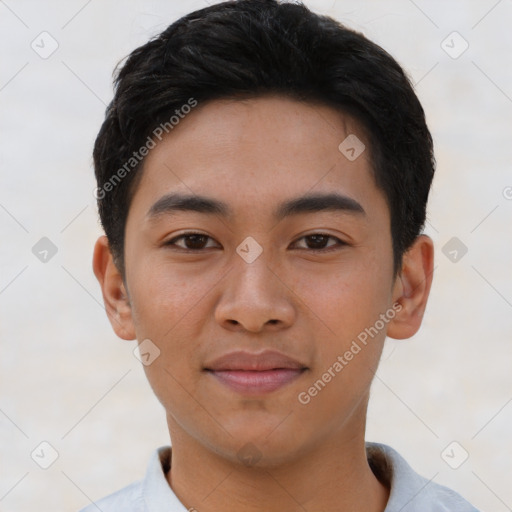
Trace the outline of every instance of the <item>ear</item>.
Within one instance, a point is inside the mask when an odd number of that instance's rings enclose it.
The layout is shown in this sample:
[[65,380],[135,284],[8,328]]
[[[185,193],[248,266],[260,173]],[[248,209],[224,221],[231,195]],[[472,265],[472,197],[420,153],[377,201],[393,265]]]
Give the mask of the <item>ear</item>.
[[120,338],[127,340],[132,340],[136,338],[130,302],[123,280],[122,276],[114,262],[113,256],[106,236],[101,236],[97,241],[95,245],[93,259],[93,270],[100,284],[104,301],[106,313],[115,332]]
[[431,287],[433,276],[434,247],[432,239],[426,235],[419,235],[412,246],[404,255],[401,269],[396,279],[393,290],[393,303],[402,306],[396,309],[396,315],[388,325],[387,336],[396,339],[403,339],[411,337],[418,331],[421,324]]

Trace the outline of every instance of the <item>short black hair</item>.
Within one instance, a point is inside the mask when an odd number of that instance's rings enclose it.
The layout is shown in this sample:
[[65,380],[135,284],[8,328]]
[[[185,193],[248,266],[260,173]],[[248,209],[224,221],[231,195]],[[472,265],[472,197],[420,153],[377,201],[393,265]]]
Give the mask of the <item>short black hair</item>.
[[124,243],[126,222],[131,200],[143,171],[144,156],[162,130],[170,133],[176,122],[196,104],[219,99],[249,98],[272,94],[332,107],[355,118],[369,136],[372,168],[377,186],[384,192],[390,212],[395,273],[400,269],[403,254],[424,228],[427,201],[435,169],[432,137],[426,124],[424,111],[404,70],[387,52],[360,33],[348,28],[331,18],[314,13],[301,3],[280,2],[276,0],[236,0],[220,3],[189,14],[169,26],[165,31],[134,51],[116,67],[114,74],[114,98],[107,108],[104,122],[96,139],[93,153],[97,186],[96,193],[101,221],[118,269],[124,274]]

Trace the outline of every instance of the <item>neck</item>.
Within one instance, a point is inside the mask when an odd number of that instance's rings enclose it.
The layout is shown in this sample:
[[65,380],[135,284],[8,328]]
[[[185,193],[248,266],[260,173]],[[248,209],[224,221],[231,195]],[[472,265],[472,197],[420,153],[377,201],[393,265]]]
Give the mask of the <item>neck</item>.
[[363,434],[357,437],[344,438],[338,435],[326,440],[298,458],[279,465],[270,467],[260,466],[247,467],[237,462],[221,456],[206,448],[174,424],[171,429],[173,443],[171,469],[167,476],[170,485],[177,496],[189,509],[204,512],[232,512],[241,510],[252,512],[264,510],[268,512],[335,512],[345,512],[363,509],[367,512],[384,512],[390,491],[375,476],[368,465]]

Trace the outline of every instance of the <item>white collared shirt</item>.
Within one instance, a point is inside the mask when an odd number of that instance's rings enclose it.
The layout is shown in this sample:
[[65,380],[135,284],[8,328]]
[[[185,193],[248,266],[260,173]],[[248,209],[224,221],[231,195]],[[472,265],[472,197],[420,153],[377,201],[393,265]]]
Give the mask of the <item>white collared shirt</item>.
[[[480,512],[453,490],[430,481],[416,473],[402,457],[399,453],[387,445],[366,442],[368,459],[373,470],[380,479],[386,481],[390,487],[390,496],[384,512]],[[79,512],[186,512],[195,508],[188,509],[181,503],[167,482],[166,473],[170,469],[171,453],[171,446],[158,448],[153,454],[144,479],[134,483],[84,508]]]

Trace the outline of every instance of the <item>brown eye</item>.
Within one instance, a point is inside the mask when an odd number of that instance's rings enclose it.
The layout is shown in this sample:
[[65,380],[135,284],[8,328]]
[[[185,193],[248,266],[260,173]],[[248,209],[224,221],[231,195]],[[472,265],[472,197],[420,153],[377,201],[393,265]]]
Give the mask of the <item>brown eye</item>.
[[[299,239],[296,244],[300,241],[304,240],[305,242],[302,247],[298,248],[304,249],[308,249],[312,251],[321,251],[326,252],[337,249],[347,244],[341,240],[331,235],[326,234],[322,233],[317,233],[315,234],[307,235]],[[332,240],[336,243],[328,245],[329,240]]]
[[322,235],[311,235],[304,238],[309,242],[308,244],[309,248],[314,249],[321,249],[325,248],[330,236]]
[[206,235],[199,233],[187,233],[179,236],[171,240],[164,245],[169,246],[173,246],[177,247],[181,249],[194,251],[199,250],[206,248],[209,240],[213,240],[212,238]]

